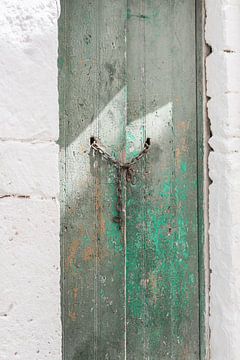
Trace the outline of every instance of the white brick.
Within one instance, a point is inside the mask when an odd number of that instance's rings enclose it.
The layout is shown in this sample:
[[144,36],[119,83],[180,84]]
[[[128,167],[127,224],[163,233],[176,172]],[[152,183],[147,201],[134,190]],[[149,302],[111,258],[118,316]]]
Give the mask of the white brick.
[[58,196],[59,189],[58,170],[58,146],[54,143],[40,143],[36,144],[6,141],[7,142],[0,142],[0,161],[1,165],[0,172],[0,195],[11,194],[30,196],[55,197]]
[[[238,5],[239,7],[240,3],[239,5],[239,0],[221,0],[221,3],[219,4],[221,7],[221,4],[226,5]],[[210,0],[212,1],[214,0]]]
[[224,31],[222,21],[222,8],[220,5],[221,0],[209,0],[207,1],[206,2],[206,15],[207,15],[205,31],[205,36],[206,42],[214,48],[221,48],[224,41]]
[[206,5],[207,12],[206,33],[206,42],[211,45],[214,50],[231,51],[240,51],[240,4],[238,0],[232,1],[207,0]]
[[212,272],[211,276],[210,307],[211,351],[211,359],[215,360],[223,360],[227,359],[232,360],[238,359],[239,349],[240,317],[240,268],[239,264],[240,252],[240,243],[239,239],[240,229],[239,215],[240,211],[240,159],[239,154],[232,154],[228,155],[212,153],[209,164],[213,181],[210,187],[210,193],[209,200],[210,206],[209,210],[210,224],[209,235],[210,233],[210,261]]
[[234,153],[240,152],[240,143],[239,138],[226,139],[220,136],[215,135],[215,136],[210,139],[209,142],[209,143],[213,150],[223,153]]
[[227,49],[234,51],[240,51],[240,4],[238,0],[238,4],[234,6],[225,6],[225,16],[226,20],[224,25],[226,33],[225,37],[224,50]]
[[231,93],[227,94],[222,94],[214,97],[209,101],[207,105],[208,109],[208,115],[211,120],[211,129],[215,136],[222,136],[226,138],[235,137],[239,142],[240,132],[240,94]]
[[[210,187],[210,194],[209,198],[210,204],[209,212],[210,222],[210,230],[211,240],[210,244],[211,250],[211,261],[216,257],[220,262],[224,262],[227,267],[228,271],[232,271],[231,267],[226,258],[216,251],[212,251],[213,244],[220,249],[220,245],[225,254],[229,252],[229,249],[233,248],[234,243],[236,243],[238,247],[238,254],[240,257],[240,223],[239,219],[240,209],[240,152],[226,154],[215,151],[210,153],[209,160],[209,166],[210,170],[209,175],[213,182]],[[235,253],[231,253],[231,257],[233,257]],[[238,265],[238,271],[240,271],[239,263]]]
[[227,78],[226,59],[226,55],[223,53],[212,53],[211,55],[207,57],[206,62],[207,87],[207,94],[209,97],[218,96],[225,93],[227,91],[226,76]]
[[20,2],[12,0],[2,0],[0,4],[0,21],[1,25],[0,42],[1,51],[0,68],[1,77],[0,78],[0,138],[9,139],[27,139],[56,140],[58,137],[58,105],[57,82],[57,14],[56,1],[52,0],[33,0],[35,1],[23,0]]
[[41,360],[45,359],[60,360],[61,346],[60,302],[59,279],[60,266],[59,249],[59,206],[55,201],[51,200],[7,199],[0,199],[0,271],[1,275],[0,290],[0,360],[18,360]]
[[207,65],[207,94],[209,97],[218,96],[222,94],[226,94],[231,92],[235,93],[239,93],[240,87],[240,53],[227,53],[213,52],[207,59],[206,63]]

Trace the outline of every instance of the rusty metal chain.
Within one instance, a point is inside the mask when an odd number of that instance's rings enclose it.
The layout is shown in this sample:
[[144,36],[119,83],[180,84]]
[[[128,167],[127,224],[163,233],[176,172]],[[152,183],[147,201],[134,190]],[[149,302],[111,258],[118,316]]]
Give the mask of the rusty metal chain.
[[114,222],[118,222],[121,228],[122,220],[123,203],[122,198],[122,177],[125,176],[127,182],[131,182],[134,186],[135,182],[135,174],[134,165],[139,161],[147,154],[150,149],[150,138],[147,138],[144,144],[144,148],[137,156],[132,158],[129,162],[124,163],[116,159],[105,150],[96,138],[91,137],[90,141],[91,147],[95,152],[100,154],[105,160],[113,164],[117,169],[117,204],[116,209],[118,213],[118,216],[113,218]]

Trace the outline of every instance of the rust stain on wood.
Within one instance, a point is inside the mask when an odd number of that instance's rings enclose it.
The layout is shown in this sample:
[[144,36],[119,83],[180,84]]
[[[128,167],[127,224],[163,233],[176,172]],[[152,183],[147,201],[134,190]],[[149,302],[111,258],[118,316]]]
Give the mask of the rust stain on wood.
[[80,240],[78,239],[72,242],[69,250],[69,254],[66,261],[66,269],[68,270],[70,266],[74,263],[78,250],[78,249],[80,245]]
[[181,158],[183,155],[184,154],[188,153],[189,149],[189,146],[187,144],[185,139],[182,139],[180,144],[179,142],[179,146],[176,148],[175,155],[176,161],[176,165],[179,169],[181,162]]
[[102,202],[101,185],[100,181],[101,180],[97,179],[96,184],[96,205],[97,217],[100,234],[101,237],[105,232],[106,230],[106,226],[105,221],[103,216],[104,210],[103,212]]
[[69,311],[69,317],[72,321],[76,321],[77,320],[78,312],[76,311],[78,304],[78,294],[79,290],[76,286],[74,289],[73,287],[73,296],[72,309],[73,310]]
[[73,288],[73,292],[74,304],[77,304],[78,294],[79,289],[77,288]]
[[87,246],[84,250],[83,257],[84,261],[89,261],[93,259],[94,255],[94,250],[90,245],[88,248]]
[[69,313],[69,317],[72,321],[76,321],[77,317],[77,315],[76,311],[70,311]]
[[185,131],[189,130],[189,121],[181,121],[177,124],[177,128],[183,130],[187,130]]
[[81,238],[83,236],[85,231],[84,232],[84,227],[81,223],[79,226],[79,234]]
[[99,247],[97,250],[97,256],[96,254],[96,250],[90,246],[89,246],[85,248],[83,252],[83,260],[86,262],[93,260],[96,256],[100,263],[101,262],[105,260],[103,259],[105,259],[109,256],[109,252],[107,248],[103,248]]

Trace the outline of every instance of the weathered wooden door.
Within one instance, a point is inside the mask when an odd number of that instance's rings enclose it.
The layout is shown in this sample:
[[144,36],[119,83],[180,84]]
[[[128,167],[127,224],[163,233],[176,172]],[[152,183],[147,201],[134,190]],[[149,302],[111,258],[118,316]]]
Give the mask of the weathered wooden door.
[[[198,224],[197,198],[198,188],[197,168],[196,51],[196,0],[64,0],[62,4],[62,12],[60,22],[60,39],[59,72],[61,129],[60,140],[61,149],[62,241],[62,295],[63,351],[65,360],[167,359],[184,360],[199,360],[199,338],[200,328],[199,311]],[[113,157],[122,161],[130,159],[141,151],[147,136],[151,139],[150,152],[135,165],[134,181],[128,182],[122,177],[123,223],[117,223],[119,215],[116,208],[118,200],[117,171],[114,165],[89,149],[91,136],[96,137]]]

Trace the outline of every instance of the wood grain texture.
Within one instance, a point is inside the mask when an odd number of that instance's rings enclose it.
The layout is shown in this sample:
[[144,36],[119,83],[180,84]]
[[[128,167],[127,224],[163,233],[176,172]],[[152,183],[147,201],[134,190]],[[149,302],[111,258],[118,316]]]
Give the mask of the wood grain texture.
[[[65,360],[92,359],[154,359],[199,360],[199,318],[197,172],[198,159],[197,150],[196,81],[195,0],[169,1],[147,0],[110,1],[63,0],[60,24],[59,80],[61,127],[60,141],[61,149],[61,182],[62,224],[61,229],[62,257],[62,290],[63,352]],[[136,165],[136,184],[127,183],[125,192],[126,218],[121,230],[113,220],[116,215],[117,190],[116,186],[117,176],[116,170],[104,160],[90,151],[89,139],[93,135],[98,137],[112,155],[121,160],[129,159],[141,150],[146,137],[151,137],[151,152]]]

